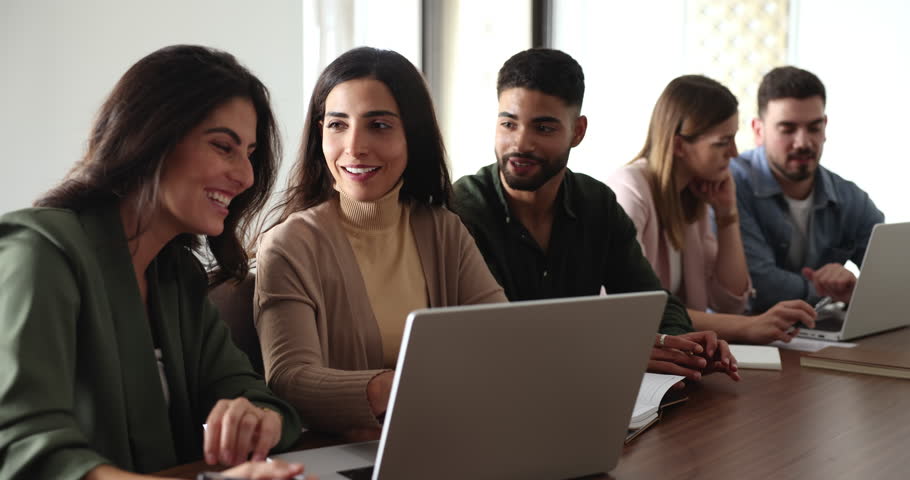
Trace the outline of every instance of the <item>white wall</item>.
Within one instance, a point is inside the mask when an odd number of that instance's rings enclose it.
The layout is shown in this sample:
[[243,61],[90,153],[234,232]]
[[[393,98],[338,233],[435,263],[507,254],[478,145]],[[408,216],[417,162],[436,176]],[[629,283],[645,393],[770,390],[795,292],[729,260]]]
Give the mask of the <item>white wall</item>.
[[638,0],[631,2],[592,0],[557,0],[554,15],[554,47],[564,51],[577,60],[584,70],[586,89],[582,113],[588,117],[588,130],[584,141],[572,151],[568,168],[605,180],[610,173],[633,159],[643,145],[654,103],[668,82],[685,71],[685,27],[686,3],[678,0]]
[[887,222],[910,222],[910,208],[907,196],[910,162],[904,142],[907,138],[906,123],[910,107],[910,30],[906,29],[910,16],[910,3],[903,0],[869,0],[862,2],[822,0],[790,0],[794,2],[796,34],[791,54],[792,62],[817,74],[826,85],[828,117],[827,140],[822,159],[822,164],[865,189],[885,215]]
[[[304,76],[305,55],[326,32],[315,32],[311,13],[317,0],[273,0],[257,3],[241,0],[214,0],[141,2],[137,0],[1,0],[0,11],[0,139],[4,147],[0,183],[0,212],[22,207],[59,180],[82,153],[93,116],[108,91],[130,64],[157,48],[172,43],[201,43],[230,51],[259,76],[271,90],[285,145],[284,173],[298,149],[305,103],[322,64],[310,64]],[[859,3],[842,0],[792,0],[790,62],[818,73],[828,88],[830,121],[823,163],[868,191],[890,221],[910,221],[910,211],[902,197],[908,171],[902,146],[904,116],[910,109],[910,54],[910,32],[901,25],[910,17],[910,3],[900,0],[869,0]],[[562,0],[555,3],[555,46],[573,55],[586,70],[587,90],[584,111],[591,120],[587,138],[572,154],[570,167],[602,179],[637,153],[642,144],[653,103],[668,80],[687,71],[685,39],[686,0],[640,0],[636,1]],[[509,55],[527,47],[529,15],[521,0],[506,2],[457,1],[448,26],[456,36],[448,71],[452,102],[436,106],[444,128],[454,179],[491,162],[495,116],[495,73]],[[420,16],[417,0],[395,0],[394,8],[356,0],[337,0],[353,9],[351,45],[366,44],[400,50],[416,63],[419,52],[412,39]],[[404,14],[390,38],[374,26],[390,24],[380,13]],[[362,18],[376,21],[365,31]]]
[[446,0],[443,6],[446,23],[443,29],[444,43],[442,75],[439,92],[435,92],[437,101],[436,109],[448,156],[452,182],[463,176],[476,173],[479,168],[495,162],[494,143],[498,104],[496,92],[496,83],[499,70],[507,59],[531,46],[531,3],[527,0]]
[[304,40],[303,77],[303,96],[305,109],[319,76],[328,65],[343,53],[355,47],[362,46],[393,50],[404,56],[419,69],[421,68],[421,19],[420,0],[387,0],[380,2],[369,0],[304,0],[302,16]]
[[301,2],[297,0],[269,0],[263,3],[240,0],[157,0],[150,2],[135,0],[1,0],[0,8],[0,143],[3,147],[0,173],[0,213],[28,206],[36,197],[58,182],[85,150],[87,136],[96,112],[106,95],[128,67],[145,55],[163,46],[179,43],[201,44],[222,49],[233,54],[262,80],[270,90],[275,114],[282,132],[285,157],[282,171],[286,171],[297,149],[303,119]]

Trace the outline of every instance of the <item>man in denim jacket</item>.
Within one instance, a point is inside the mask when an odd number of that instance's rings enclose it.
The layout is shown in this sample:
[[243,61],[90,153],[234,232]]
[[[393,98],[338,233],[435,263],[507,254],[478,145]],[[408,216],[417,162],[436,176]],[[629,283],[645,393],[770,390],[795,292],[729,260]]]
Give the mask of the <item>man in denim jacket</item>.
[[743,153],[731,163],[736,185],[741,230],[747,262],[756,292],[751,313],[761,313],[782,300],[801,299],[813,304],[825,295],[839,301],[849,302],[857,278],[843,266],[847,259],[861,265],[873,226],[884,221],[884,217],[867,194],[857,186],[819,165],[826,136],[825,89],[818,77],[807,71],[790,66],[774,68],[763,78],[758,93],[759,117],[751,121],[758,148]]

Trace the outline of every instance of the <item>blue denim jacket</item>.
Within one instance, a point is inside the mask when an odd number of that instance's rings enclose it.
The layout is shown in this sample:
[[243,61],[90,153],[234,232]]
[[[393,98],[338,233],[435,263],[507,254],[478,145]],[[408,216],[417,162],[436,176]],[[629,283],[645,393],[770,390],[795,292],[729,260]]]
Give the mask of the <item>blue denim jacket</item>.
[[[742,237],[749,270],[756,292],[751,307],[751,313],[762,313],[780,301],[792,299],[804,299],[812,305],[819,299],[813,285],[801,275],[800,269],[792,270],[787,268],[787,257],[791,239],[792,227],[787,204],[779,184],[773,176],[768,164],[764,146],[741,154],[731,162],[731,170],[735,179]],[[816,171],[812,212],[810,216],[809,244],[806,255],[806,266],[816,269],[830,263],[845,263],[848,259],[861,266],[873,225],[884,222],[884,215],[876,207],[867,194],[853,183],[820,166]]]

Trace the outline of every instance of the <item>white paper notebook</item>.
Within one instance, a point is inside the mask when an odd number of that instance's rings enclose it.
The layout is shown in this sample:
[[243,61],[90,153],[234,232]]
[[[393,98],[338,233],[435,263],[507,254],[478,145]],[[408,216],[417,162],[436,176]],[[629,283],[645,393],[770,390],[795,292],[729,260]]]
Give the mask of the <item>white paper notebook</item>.
[[630,421],[629,429],[635,429],[643,427],[652,421],[657,417],[661,401],[669,389],[678,382],[684,379],[684,376],[674,375],[669,375],[650,373],[645,373],[643,377],[642,381]]
[[731,352],[736,359],[738,368],[752,369],[781,370],[781,363],[779,351],[777,347],[769,346],[743,345],[734,345],[730,345]]

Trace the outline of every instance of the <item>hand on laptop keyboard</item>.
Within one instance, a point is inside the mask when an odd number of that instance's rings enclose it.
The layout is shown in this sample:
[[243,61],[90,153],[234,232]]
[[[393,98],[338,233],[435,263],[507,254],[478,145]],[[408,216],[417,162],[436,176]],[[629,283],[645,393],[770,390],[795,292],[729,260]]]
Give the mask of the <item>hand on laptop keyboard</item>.
[[246,462],[219,473],[215,472],[207,472],[201,473],[197,476],[197,480],[303,480],[318,480],[311,476],[304,476],[304,466],[298,463],[289,463],[279,460],[270,460],[272,461],[252,462]]

